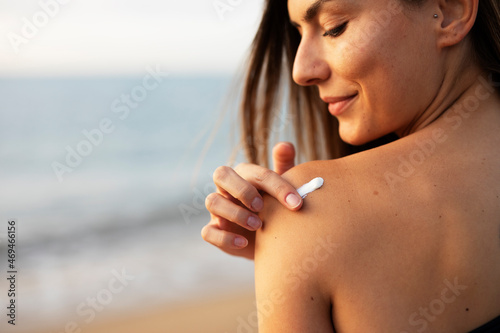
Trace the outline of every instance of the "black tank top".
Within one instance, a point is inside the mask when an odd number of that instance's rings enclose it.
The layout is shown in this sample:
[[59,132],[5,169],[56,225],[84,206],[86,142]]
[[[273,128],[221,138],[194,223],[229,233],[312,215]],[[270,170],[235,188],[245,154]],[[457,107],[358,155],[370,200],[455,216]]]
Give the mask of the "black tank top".
[[500,316],[472,331],[469,333],[499,333],[500,331]]

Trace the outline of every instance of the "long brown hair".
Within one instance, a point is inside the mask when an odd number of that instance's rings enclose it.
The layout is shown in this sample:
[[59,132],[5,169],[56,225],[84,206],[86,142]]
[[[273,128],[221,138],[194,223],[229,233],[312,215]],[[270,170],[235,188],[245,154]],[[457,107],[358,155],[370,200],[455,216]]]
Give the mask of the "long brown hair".
[[[291,25],[285,0],[266,0],[263,16],[257,33],[254,39],[244,86],[240,111],[242,131],[242,143],[248,162],[268,166],[268,162],[270,139],[274,121],[279,118],[283,102],[288,113],[287,119],[293,120],[295,138],[300,160],[332,159],[344,156],[395,140],[395,135],[390,135],[363,146],[355,147],[343,142],[339,136],[337,119],[327,113],[327,105],[320,99],[316,86],[303,87],[294,83],[292,77],[293,64],[301,38],[296,28]],[[497,79],[500,75],[500,5],[498,0],[480,0],[477,21],[470,33],[476,59],[483,68],[493,73]],[[403,3],[417,5],[426,0],[401,0]]]

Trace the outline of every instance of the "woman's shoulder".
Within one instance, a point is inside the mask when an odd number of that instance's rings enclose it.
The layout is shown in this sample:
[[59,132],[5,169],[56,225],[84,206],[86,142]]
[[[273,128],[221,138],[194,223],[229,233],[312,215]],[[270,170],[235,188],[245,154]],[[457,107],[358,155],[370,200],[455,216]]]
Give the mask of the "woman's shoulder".
[[416,188],[414,184],[421,181],[418,175],[402,179],[395,178],[394,183],[390,183],[390,176],[397,173],[401,145],[395,142],[382,147],[335,160],[309,162],[296,166],[282,176],[297,188],[318,177],[324,178],[323,187],[305,196],[302,208],[297,213],[287,209],[271,196],[264,195],[264,208],[260,215],[264,227],[258,231],[256,241],[256,259],[260,249],[272,249],[283,259],[294,261],[307,260],[314,252],[317,245],[326,244],[337,248],[328,258],[331,265],[323,267],[336,267],[336,271],[340,273],[350,267],[342,267],[346,261],[361,259],[360,255],[369,255],[374,252],[370,250],[394,236],[398,230],[404,234],[405,224],[410,224],[413,219],[405,219],[409,211],[404,207],[411,207],[413,201],[419,197],[408,192]]
[[[282,224],[281,220],[292,220],[298,224],[302,222],[310,224],[312,216],[317,223],[324,221],[328,222],[330,227],[357,216],[363,215],[364,210],[373,212],[376,207],[382,208],[378,199],[394,196],[390,191],[386,177],[389,163],[387,161],[392,154],[386,147],[385,151],[369,151],[338,159],[321,161],[314,161],[301,164],[291,169],[282,175],[289,183],[298,188],[316,178],[322,178],[323,184],[321,188],[305,196],[302,209],[297,212],[289,211],[276,200],[270,196],[264,194],[265,207],[261,215],[264,221],[268,220],[267,227],[272,228],[272,224]],[[336,220],[332,226],[332,219]]]
[[[321,213],[334,182],[332,175],[326,168],[335,169],[341,164],[336,161],[314,162],[302,164],[288,171],[284,176],[296,188],[320,176],[325,181],[321,188],[308,194],[301,209],[295,212],[289,211],[270,195],[264,195],[264,208],[260,215],[263,221],[263,227],[257,231],[255,242],[255,277],[257,304],[259,310],[259,331],[265,332],[290,331],[313,332],[334,332],[331,317],[331,293],[329,288],[324,286],[336,280],[335,273],[329,270],[330,265],[343,250],[324,228],[324,217]],[[328,277],[328,281],[323,281]]]
[[[367,243],[361,240],[360,234],[367,236],[369,232],[363,225],[368,222],[366,216],[372,216],[380,203],[377,199],[384,192],[377,184],[384,180],[375,175],[369,175],[367,168],[360,168],[358,164],[362,160],[367,161],[372,157],[361,154],[355,158],[345,158],[333,160],[308,162],[297,166],[288,171],[283,177],[297,188],[320,176],[323,180],[323,186],[305,196],[302,208],[296,212],[290,211],[283,206],[274,198],[268,195],[264,195],[264,208],[260,215],[263,222],[263,228],[257,233],[256,246],[257,253],[261,245],[267,249],[271,248],[282,256],[288,256],[294,260],[301,257],[308,258],[317,246],[337,247],[339,240],[350,245],[334,252],[341,256],[349,255],[359,242],[364,247]],[[380,230],[376,233],[381,234]]]
[[[256,290],[259,309],[269,304],[270,295],[275,295],[273,320],[260,319],[264,328],[270,328],[266,331],[277,331],[272,324],[277,321],[290,331],[313,332],[333,332],[331,317],[331,308],[333,291],[338,289],[346,275],[350,275],[349,270],[356,254],[362,253],[361,247],[369,246],[366,240],[371,232],[363,228],[361,219],[365,218],[363,211],[368,212],[370,207],[364,203],[355,183],[360,176],[352,168],[353,158],[326,161],[318,161],[302,164],[290,170],[283,176],[296,188],[318,177],[324,178],[324,182],[322,187],[308,194],[301,209],[295,212],[289,211],[271,196],[264,195],[264,208],[261,214],[263,226],[257,233],[255,243],[255,272]],[[315,323],[321,327],[309,328],[310,323]]]

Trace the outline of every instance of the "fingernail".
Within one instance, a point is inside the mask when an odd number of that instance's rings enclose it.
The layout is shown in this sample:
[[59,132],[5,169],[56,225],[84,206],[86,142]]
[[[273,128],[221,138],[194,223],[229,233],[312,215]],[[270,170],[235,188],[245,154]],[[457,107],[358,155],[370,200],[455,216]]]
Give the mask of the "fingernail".
[[261,198],[258,197],[254,199],[251,206],[253,210],[258,212],[259,211],[263,208],[263,202]]
[[237,237],[239,238],[235,238],[234,243],[235,246],[241,248],[246,247],[248,243],[248,242],[245,238],[241,238]]
[[261,223],[260,220],[253,216],[250,216],[247,221],[248,226],[255,230],[259,229],[261,227]]
[[288,205],[292,208],[295,208],[299,206],[301,202],[301,199],[296,195],[292,193],[288,195],[285,200]]

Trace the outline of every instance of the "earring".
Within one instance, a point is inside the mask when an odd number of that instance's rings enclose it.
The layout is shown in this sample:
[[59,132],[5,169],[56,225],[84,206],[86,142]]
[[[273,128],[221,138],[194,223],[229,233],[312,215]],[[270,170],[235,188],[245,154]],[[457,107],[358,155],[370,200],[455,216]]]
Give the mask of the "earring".
[[438,18],[438,14],[434,14],[433,16],[434,18]]

